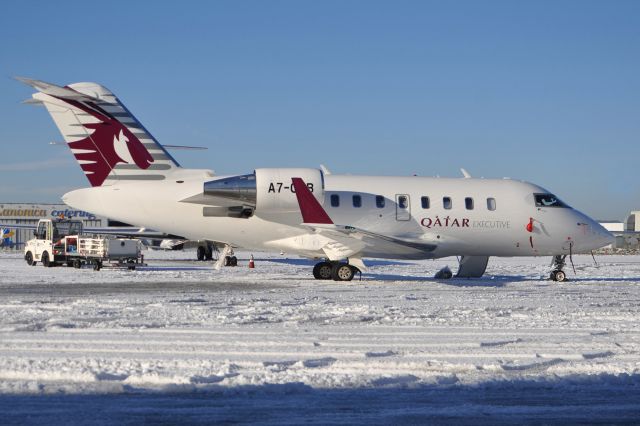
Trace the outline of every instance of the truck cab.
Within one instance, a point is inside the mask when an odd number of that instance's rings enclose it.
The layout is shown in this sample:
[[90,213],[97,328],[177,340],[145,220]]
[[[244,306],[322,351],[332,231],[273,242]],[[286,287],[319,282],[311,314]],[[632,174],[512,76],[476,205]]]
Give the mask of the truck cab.
[[81,235],[83,231],[82,221],[65,219],[41,219],[38,223],[36,230],[34,232],[34,238],[28,241],[25,245],[25,259],[29,265],[35,265],[39,260],[46,266],[52,266],[65,259],[64,254],[65,250],[64,245],[64,238],[71,235]]

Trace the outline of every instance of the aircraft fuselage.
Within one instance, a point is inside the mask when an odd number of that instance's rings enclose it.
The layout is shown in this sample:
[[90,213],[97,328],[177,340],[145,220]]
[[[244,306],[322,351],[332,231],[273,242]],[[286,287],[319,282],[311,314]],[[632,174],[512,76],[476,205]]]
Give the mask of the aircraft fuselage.
[[[418,254],[387,253],[365,247],[360,255],[364,257],[387,258],[436,258],[454,255],[479,256],[506,256],[559,255],[589,251],[609,243],[611,237],[599,224],[580,212],[567,206],[542,206],[536,195],[551,193],[536,185],[509,179],[494,179],[332,175],[324,175],[324,208],[335,224],[348,225],[410,242],[435,244],[436,249]],[[128,223],[152,228],[194,240],[207,239],[249,249],[282,250],[310,257],[323,257],[320,240],[303,225],[300,211],[264,214],[258,209],[248,218],[205,215],[205,208],[225,204],[225,200],[199,198],[205,182],[225,177],[212,177],[209,172],[181,169],[161,181],[117,182],[111,185],[76,190],[66,194],[63,199],[68,205]],[[270,191],[292,191],[290,183],[276,181]]]

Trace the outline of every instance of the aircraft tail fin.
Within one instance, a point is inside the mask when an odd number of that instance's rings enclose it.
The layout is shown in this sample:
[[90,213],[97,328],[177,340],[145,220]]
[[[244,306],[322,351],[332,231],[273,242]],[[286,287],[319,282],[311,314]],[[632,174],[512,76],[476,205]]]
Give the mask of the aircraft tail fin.
[[304,224],[333,224],[333,222],[327,213],[307,187],[302,178],[294,177],[292,181],[303,218]]
[[108,185],[120,181],[164,180],[169,172],[180,166],[129,111],[112,92],[97,83],[75,83],[63,87],[37,80],[22,78],[16,79],[38,90],[33,96],[34,101],[44,104],[92,186]]

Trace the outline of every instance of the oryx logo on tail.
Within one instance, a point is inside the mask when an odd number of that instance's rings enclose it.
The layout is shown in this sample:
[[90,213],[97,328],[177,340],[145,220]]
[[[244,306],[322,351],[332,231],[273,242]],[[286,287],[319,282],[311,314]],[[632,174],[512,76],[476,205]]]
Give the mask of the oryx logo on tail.
[[80,164],[82,169],[93,186],[100,186],[118,163],[135,164],[141,169],[147,169],[155,161],[142,143],[129,129],[108,113],[94,103],[73,101],[68,99],[60,99],[75,108],[95,117],[100,122],[92,123],[82,123],[82,127],[94,131],[85,138],[67,143]]
[[24,78],[16,78],[20,81],[38,90],[28,102],[45,106],[92,186],[110,185],[118,181],[142,181],[161,180],[180,167],[170,154],[153,137],[112,92],[99,84],[88,82],[82,82],[61,86],[39,80]]

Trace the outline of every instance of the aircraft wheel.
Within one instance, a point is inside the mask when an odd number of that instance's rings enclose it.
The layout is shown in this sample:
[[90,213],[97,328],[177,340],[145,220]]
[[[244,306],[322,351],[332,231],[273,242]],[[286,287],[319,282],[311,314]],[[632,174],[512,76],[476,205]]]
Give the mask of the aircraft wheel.
[[448,266],[445,266],[445,267],[438,271],[435,275],[435,279],[443,279],[447,280],[452,278],[453,274],[451,270],[450,270]]
[[205,248],[202,246],[198,246],[197,251],[197,260],[200,261],[204,261],[205,259]]
[[224,260],[224,266],[230,267],[237,266],[237,257],[235,256],[226,256]]
[[338,281],[351,281],[355,274],[355,268],[345,263],[334,263],[332,270],[332,276],[333,280]]
[[332,279],[332,265],[328,262],[320,262],[315,265],[313,269],[313,275],[315,279],[323,280],[327,280]]
[[44,267],[51,267],[53,266],[53,262],[51,262],[49,256],[48,252],[44,251],[41,257],[41,261],[42,261]]
[[25,254],[25,260],[29,266],[33,266],[35,263],[33,260],[33,255],[30,251]]
[[563,271],[559,270],[557,271],[553,271],[551,275],[552,279],[555,281],[560,282],[564,282],[566,279],[566,275]]
[[204,256],[207,261],[213,260],[213,251],[212,246],[208,245],[205,248],[205,252]]

